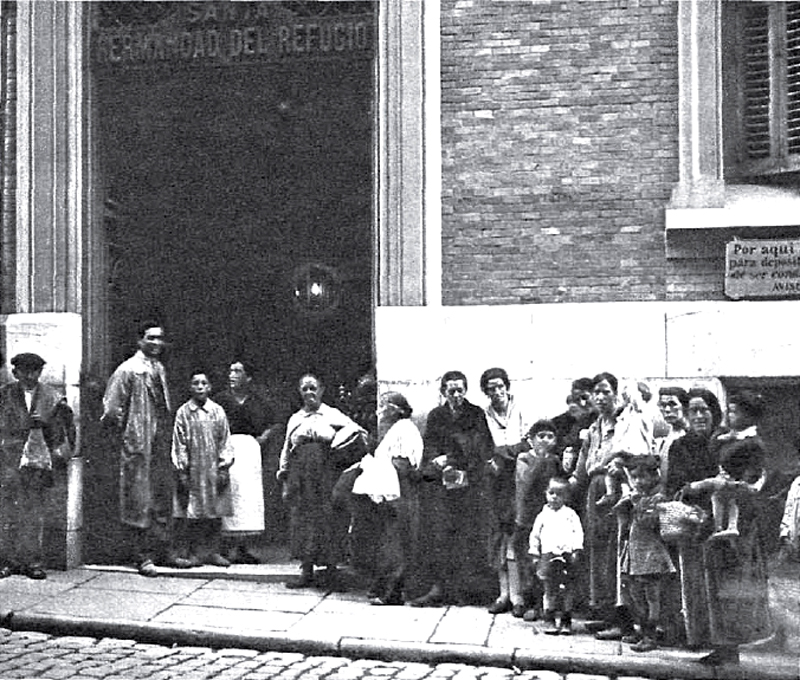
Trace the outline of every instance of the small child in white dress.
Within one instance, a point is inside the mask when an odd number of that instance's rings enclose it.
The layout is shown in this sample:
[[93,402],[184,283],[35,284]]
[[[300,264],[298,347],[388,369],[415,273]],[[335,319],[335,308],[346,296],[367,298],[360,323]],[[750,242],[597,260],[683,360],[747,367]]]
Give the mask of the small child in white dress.
[[[572,631],[572,610],[574,602],[574,583],[575,567],[583,548],[584,534],[580,520],[576,512],[566,504],[570,489],[569,481],[561,478],[551,478],[546,491],[546,504],[535,520],[531,534],[529,551],[537,577],[542,581],[544,589],[543,604],[544,611],[545,633],[569,635]],[[560,619],[556,626],[556,613],[560,603]]]

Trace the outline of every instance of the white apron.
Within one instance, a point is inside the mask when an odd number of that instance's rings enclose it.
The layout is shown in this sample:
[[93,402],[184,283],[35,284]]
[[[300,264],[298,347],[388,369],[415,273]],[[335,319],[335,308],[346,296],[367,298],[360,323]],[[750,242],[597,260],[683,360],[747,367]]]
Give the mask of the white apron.
[[234,463],[230,468],[230,492],[233,511],[231,515],[222,518],[222,531],[227,534],[236,533],[256,533],[263,532],[265,528],[264,517],[264,503],[262,477],[261,449],[257,441],[253,436],[245,434],[233,434],[230,438],[230,445],[233,449]]

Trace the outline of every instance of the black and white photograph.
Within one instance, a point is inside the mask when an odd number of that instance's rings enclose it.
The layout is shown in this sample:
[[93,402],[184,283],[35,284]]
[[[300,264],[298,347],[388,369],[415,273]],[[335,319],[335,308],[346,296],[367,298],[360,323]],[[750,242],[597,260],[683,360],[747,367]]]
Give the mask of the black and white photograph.
[[0,680],[368,680],[800,680],[800,2],[773,0],[0,0]]

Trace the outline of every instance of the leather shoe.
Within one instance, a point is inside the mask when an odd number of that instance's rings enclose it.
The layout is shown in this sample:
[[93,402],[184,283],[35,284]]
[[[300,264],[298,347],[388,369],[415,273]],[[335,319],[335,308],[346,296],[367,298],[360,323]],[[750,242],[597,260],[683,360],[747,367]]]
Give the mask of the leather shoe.
[[241,564],[260,564],[260,559],[250,551],[246,549],[240,551],[238,557],[237,562]]
[[539,608],[533,607],[523,612],[523,616],[522,617],[525,622],[533,622],[538,620],[541,616],[541,612]]
[[494,615],[504,613],[509,611],[512,609],[512,605],[508,599],[498,598],[493,604],[488,607],[488,612]]
[[212,566],[223,567],[227,568],[231,565],[230,561],[218,553],[211,553],[205,558],[205,563]]
[[47,578],[47,574],[40,566],[36,565],[32,565],[24,568],[23,571],[24,575],[31,579],[36,580],[43,580]]
[[698,660],[701,664],[716,666],[728,663],[739,664],[739,653],[737,647],[719,647],[711,652],[707,655],[702,657]]
[[523,618],[526,612],[526,608],[524,604],[513,604],[511,611],[513,618]]
[[176,556],[167,561],[166,566],[171,567],[177,569],[186,569],[194,567],[198,565],[197,561],[186,558]]
[[437,592],[430,591],[424,595],[417,598],[413,599],[408,602],[409,606],[414,607],[437,607],[443,605],[443,598],[441,594]]
[[6,578],[12,575],[13,571],[10,567],[6,566],[2,566],[1,568],[0,566],[0,578]]
[[605,630],[601,630],[595,634],[595,638],[599,640],[612,641],[616,641],[621,640],[623,636],[623,632],[618,626],[614,626]]

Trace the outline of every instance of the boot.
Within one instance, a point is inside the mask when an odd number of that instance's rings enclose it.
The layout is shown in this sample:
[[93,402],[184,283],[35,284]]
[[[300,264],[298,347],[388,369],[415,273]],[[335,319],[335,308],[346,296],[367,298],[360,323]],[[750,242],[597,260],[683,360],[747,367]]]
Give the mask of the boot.
[[291,589],[298,589],[310,587],[314,585],[314,572],[313,565],[308,565],[304,564],[301,568],[301,576],[297,579],[285,582],[285,587]]

